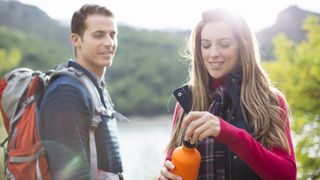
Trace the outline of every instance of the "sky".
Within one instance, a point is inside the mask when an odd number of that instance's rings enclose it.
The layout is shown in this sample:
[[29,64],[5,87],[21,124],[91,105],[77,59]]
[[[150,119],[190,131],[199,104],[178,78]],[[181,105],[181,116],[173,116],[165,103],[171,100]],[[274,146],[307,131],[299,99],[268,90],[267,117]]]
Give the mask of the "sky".
[[73,12],[81,7],[84,3],[94,3],[105,6],[113,11],[119,23],[128,25],[140,28],[170,30],[170,29],[179,30],[189,30],[193,28],[201,18],[201,12],[214,8],[225,8],[236,11],[244,16],[248,23],[256,33],[257,32],[262,29],[270,26],[275,23],[277,14],[291,5],[296,5],[303,9],[315,12],[320,13],[320,0],[18,0],[23,3],[26,4],[34,5],[46,12],[51,18],[61,21],[70,22]]

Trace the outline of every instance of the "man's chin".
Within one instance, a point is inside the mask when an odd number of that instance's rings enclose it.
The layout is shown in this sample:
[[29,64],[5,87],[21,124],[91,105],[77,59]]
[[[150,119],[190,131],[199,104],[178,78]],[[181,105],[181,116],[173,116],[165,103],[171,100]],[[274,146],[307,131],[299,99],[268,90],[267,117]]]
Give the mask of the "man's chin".
[[108,64],[105,66],[108,68],[112,66],[112,62]]
[[98,59],[100,60],[97,60],[97,63],[102,64],[100,65],[108,66],[112,64],[113,59],[114,58],[110,57],[103,56]]
[[106,60],[104,64],[105,67],[111,67],[113,62],[112,60]]

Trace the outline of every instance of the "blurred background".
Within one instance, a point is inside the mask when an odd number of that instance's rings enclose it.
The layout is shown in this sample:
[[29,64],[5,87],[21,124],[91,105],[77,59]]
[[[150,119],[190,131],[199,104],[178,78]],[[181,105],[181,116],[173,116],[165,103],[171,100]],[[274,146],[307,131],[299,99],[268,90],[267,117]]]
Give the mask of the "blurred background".
[[[245,17],[255,32],[261,47],[261,52],[264,66],[274,83],[285,95],[289,103],[292,116],[291,124],[298,168],[298,179],[320,179],[320,26],[320,3],[316,0],[286,0],[252,1],[248,0],[238,1],[227,0],[223,1],[204,1],[200,0],[180,1],[161,0],[163,1],[129,0],[106,1],[101,0],[91,1],[80,0],[74,1],[23,0],[19,1],[7,0],[0,0],[0,76],[16,67],[27,67],[44,71],[59,63],[64,62],[73,57],[69,36],[70,31],[69,24],[73,12],[87,2],[92,2],[104,5],[114,11],[119,24],[119,32],[118,36],[119,46],[112,68],[107,70],[106,79],[108,83],[107,87],[115,104],[116,109],[129,117],[132,122],[119,124],[121,151],[124,161],[125,176],[128,180],[145,179],[156,179],[159,174],[165,155],[165,148],[170,136],[171,120],[175,101],[171,94],[172,90],[186,82],[187,78],[188,62],[178,55],[185,46],[191,30],[199,20],[201,12],[210,8],[221,7],[235,9]],[[0,141],[7,136],[0,118]],[[0,171],[3,172],[3,153],[0,153]]]

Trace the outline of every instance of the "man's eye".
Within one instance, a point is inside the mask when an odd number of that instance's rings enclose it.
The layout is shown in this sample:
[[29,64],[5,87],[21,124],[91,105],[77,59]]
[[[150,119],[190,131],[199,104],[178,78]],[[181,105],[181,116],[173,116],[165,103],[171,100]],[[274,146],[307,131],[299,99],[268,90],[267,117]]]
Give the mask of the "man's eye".
[[102,33],[99,33],[92,35],[96,38],[102,38],[103,36],[103,34]]
[[114,39],[116,35],[115,33],[111,33],[110,36],[113,40]]

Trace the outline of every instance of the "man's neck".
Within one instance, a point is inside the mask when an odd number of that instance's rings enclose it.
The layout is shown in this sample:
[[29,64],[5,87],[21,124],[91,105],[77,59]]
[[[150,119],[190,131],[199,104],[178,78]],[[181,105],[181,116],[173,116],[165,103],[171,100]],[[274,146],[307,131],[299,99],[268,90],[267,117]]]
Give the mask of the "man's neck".
[[102,76],[102,77],[97,76],[96,74],[91,71],[89,71],[89,69],[84,67],[80,64],[77,62],[73,60],[68,62],[68,68],[69,66],[73,66],[74,68],[78,69],[86,74],[92,81],[97,82],[98,85],[101,85],[101,87],[104,87],[105,82],[104,81],[104,72]]
[[78,59],[74,60],[84,68],[86,69],[97,77],[97,78],[102,79],[104,76],[107,68],[105,67],[103,68],[99,67],[90,65],[92,64],[86,63],[85,61],[77,60]]

